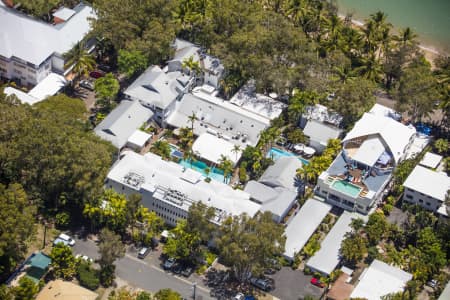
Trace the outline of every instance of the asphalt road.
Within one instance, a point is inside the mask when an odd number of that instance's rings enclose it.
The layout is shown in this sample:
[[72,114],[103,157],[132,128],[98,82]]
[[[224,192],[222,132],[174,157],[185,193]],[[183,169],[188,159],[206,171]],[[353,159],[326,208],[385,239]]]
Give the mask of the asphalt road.
[[[159,260],[155,257],[151,257],[157,253],[150,253],[145,260],[141,260],[136,257],[135,253],[126,253],[124,257],[116,262],[116,276],[121,279],[129,283],[131,286],[138,287],[151,292],[156,292],[161,289],[165,288],[169,288],[178,292],[185,298],[192,299],[193,293],[193,282],[183,277],[176,276],[161,269],[159,265]],[[74,254],[81,254],[86,255],[95,260],[99,257],[96,243],[90,240],[82,240],[76,239],[76,243],[73,248]],[[196,289],[196,299],[213,299],[209,294],[209,290],[202,286],[198,285]]]

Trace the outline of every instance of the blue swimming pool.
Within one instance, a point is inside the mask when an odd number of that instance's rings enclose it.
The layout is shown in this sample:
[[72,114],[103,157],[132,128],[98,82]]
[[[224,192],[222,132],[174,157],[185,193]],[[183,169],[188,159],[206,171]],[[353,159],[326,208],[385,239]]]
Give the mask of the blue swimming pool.
[[[210,169],[209,174],[206,174],[205,169],[209,167],[208,166],[207,164],[201,161],[195,161],[191,163],[188,160],[182,159],[177,163],[187,168],[190,168],[194,170],[199,172],[206,177],[208,177],[217,181],[224,182],[224,174],[222,170],[218,168],[212,167]],[[228,181],[230,179],[227,179],[227,183]]]
[[309,164],[309,161],[293,153],[289,152],[276,148],[271,148],[266,157],[271,158],[275,161],[281,157],[286,156],[294,156],[298,158],[304,165]]

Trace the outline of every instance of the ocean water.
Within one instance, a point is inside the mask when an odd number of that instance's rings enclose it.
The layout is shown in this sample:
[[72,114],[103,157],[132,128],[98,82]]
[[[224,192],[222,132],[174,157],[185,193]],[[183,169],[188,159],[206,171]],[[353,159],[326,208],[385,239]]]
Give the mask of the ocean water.
[[364,22],[370,15],[378,11],[382,11],[388,15],[387,20],[394,25],[395,29],[410,27],[418,34],[421,45],[429,48],[433,48],[441,52],[450,53],[450,0],[336,0],[338,7],[339,13],[344,15],[349,12],[353,13],[353,19]]

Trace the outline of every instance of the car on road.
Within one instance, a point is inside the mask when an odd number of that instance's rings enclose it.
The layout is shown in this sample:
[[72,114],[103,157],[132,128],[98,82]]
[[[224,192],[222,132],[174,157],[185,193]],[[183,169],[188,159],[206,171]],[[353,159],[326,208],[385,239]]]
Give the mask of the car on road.
[[97,79],[105,76],[105,73],[99,70],[94,70],[96,71],[91,71],[89,74],[90,77]]
[[310,282],[312,284],[321,288],[324,288],[325,287],[325,283],[322,282],[318,279],[313,277]]
[[92,81],[86,80],[81,80],[79,84],[79,86],[91,91],[95,90],[94,89],[94,85]]
[[174,258],[169,258],[164,262],[163,267],[163,269],[166,270],[171,270],[174,266],[176,262],[176,259]]
[[268,291],[272,290],[273,288],[272,284],[267,280],[260,278],[256,278],[254,277],[250,279],[250,283],[256,287],[262,290],[267,292]]
[[59,243],[63,243],[65,245],[74,246],[75,244],[75,240],[74,240],[69,236],[63,233],[62,233],[54,240],[53,245],[55,245]]
[[138,258],[143,259],[149,254],[151,249],[147,247],[143,247],[139,250],[138,254]]

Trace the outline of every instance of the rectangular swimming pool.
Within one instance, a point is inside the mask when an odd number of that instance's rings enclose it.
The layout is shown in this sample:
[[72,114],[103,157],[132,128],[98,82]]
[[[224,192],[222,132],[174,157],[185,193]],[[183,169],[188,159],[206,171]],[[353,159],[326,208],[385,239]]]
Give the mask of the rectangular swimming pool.
[[338,191],[346,194],[354,198],[357,198],[360,193],[362,189],[362,188],[355,185],[351,183],[344,180],[336,180],[331,184],[332,188]]
[[286,156],[294,156],[298,158],[302,163],[306,165],[309,164],[309,161],[293,153],[289,152],[276,148],[271,148],[266,157],[268,158],[272,158],[275,161],[281,157]]
[[208,174],[204,170],[209,167],[208,166],[207,164],[201,161],[193,161],[192,164],[189,160],[181,159],[178,163],[186,168],[190,168],[196,171],[201,173],[203,176],[208,177],[217,181],[224,182],[224,174],[222,170],[218,168],[212,167],[211,166],[210,170]]

